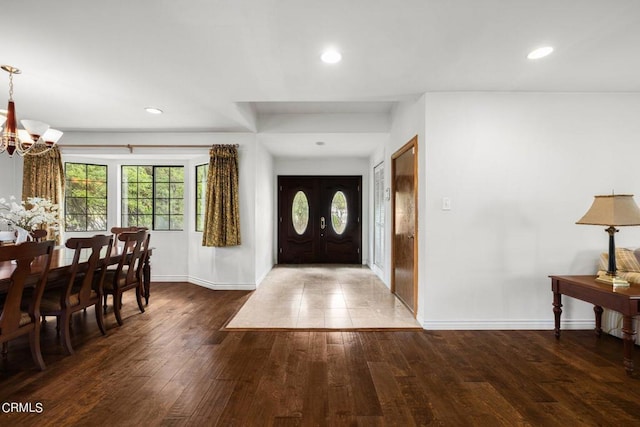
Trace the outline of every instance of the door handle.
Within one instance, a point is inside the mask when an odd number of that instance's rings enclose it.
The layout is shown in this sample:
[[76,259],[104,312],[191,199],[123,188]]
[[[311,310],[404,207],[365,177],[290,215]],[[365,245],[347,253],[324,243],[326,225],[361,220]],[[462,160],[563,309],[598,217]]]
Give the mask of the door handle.
[[325,217],[323,216],[321,216],[320,219],[320,227],[323,231],[325,229],[326,225],[325,221]]

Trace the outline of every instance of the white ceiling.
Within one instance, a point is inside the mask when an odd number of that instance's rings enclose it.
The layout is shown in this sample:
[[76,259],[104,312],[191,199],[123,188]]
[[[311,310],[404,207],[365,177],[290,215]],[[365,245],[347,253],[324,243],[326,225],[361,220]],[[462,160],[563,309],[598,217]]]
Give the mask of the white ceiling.
[[[81,0],[24,0],[4,2],[1,11],[0,63],[19,67],[23,73],[14,78],[16,108],[20,118],[39,119],[63,130],[176,131],[255,131],[257,115],[303,113],[387,113],[393,103],[429,91],[485,91],[640,92],[640,0],[293,0],[115,0],[96,2]],[[335,66],[320,62],[320,52],[329,45],[340,49],[344,60]],[[550,44],[557,50],[549,57],[532,63],[525,55],[535,47]],[[150,105],[165,110],[162,116],[149,115],[142,109]],[[1,72],[0,90],[7,90],[8,74]]]

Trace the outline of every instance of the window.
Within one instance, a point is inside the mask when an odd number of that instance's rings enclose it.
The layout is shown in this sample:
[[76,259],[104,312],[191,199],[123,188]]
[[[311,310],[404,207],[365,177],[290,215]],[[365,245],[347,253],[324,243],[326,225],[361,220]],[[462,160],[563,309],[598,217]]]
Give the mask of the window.
[[295,195],[292,204],[292,215],[291,215],[293,226],[295,230],[298,235],[303,235],[307,229],[308,224],[309,220],[309,206],[308,199],[306,195],[303,191],[298,191]]
[[131,226],[146,227],[155,230],[182,230],[184,223],[184,166],[122,166],[122,191],[121,222],[123,227]]
[[207,164],[204,164],[196,166],[196,210],[195,208],[196,216],[196,225],[195,230],[200,232],[204,230],[205,213],[206,203],[207,180],[209,165]]
[[383,164],[381,163],[374,167],[374,254],[374,264],[383,269],[384,245],[385,215],[384,195],[385,191],[384,186],[384,171]]
[[107,229],[107,165],[101,165],[66,162],[65,167],[65,230],[70,232],[79,231],[103,231]]
[[341,191],[337,191],[334,195],[332,200],[330,209],[331,211],[331,223],[335,233],[339,235],[343,234],[345,230],[347,225],[348,217],[347,200],[345,194]]

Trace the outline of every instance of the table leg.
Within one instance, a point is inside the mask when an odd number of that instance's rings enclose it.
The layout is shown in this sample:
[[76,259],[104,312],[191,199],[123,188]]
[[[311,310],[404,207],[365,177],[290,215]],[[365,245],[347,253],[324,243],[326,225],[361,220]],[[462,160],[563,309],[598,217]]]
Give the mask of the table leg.
[[595,305],[594,304],[595,320],[595,334],[599,337],[601,336],[602,330],[601,326],[603,309],[601,306]]
[[150,290],[151,272],[150,261],[150,257],[148,254],[145,258],[143,268],[143,281],[144,291],[145,303],[147,306],[149,302]]
[[560,336],[560,318],[562,313],[561,294],[557,292],[554,292],[553,305],[553,310],[555,318],[555,336],[558,340]]
[[624,365],[627,375],[631,376],[634,370],[633,353],[635,333],[637,332],[633,328],[633,317],[628,315],[623,315],[623,326],[622,330],[623,334],[624,352]]

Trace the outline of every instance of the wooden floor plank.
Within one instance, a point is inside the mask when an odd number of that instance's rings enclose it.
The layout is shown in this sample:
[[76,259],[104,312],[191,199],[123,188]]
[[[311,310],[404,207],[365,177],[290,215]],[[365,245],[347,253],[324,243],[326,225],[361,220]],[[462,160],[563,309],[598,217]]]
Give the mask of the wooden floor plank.
[[343,335],[347,367],[349,373],[351,389],[354,401],[354,414],[357,416],[379,416],[383,415],[370,371],[368,367],[365,353],[358,335],[361,333],[351,332],[344,332]]
[[392,425],[413,426],[415,422],[400,387],[387,363],[381,362],[369,362],[368,365],[376,391],[377,399],[379,403],[386,422]]

